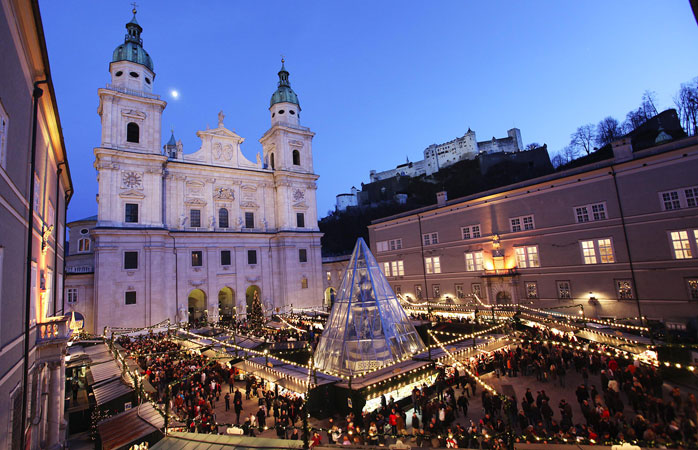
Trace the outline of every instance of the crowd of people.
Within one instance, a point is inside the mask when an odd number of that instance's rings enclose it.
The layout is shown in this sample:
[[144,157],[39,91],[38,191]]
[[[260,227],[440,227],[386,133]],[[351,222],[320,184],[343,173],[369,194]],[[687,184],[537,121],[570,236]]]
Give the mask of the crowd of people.
[[[683,395],[678,387],[665,395],[661,373],[650,365],[593,351],[602,348],[589,344],[589,350],[561,345],[554,342],[577,343],[572,336],[554,334],[548,328],[529,328],[519,334],[523,341],[505,346],[493,352],[482,352],[467,362],[469,371],[477,377],[490,372],[494,378],[528,378],[536,388],[528,388],[521,398],[480,389],[477,381],[458,365],[440,368],[433,385],[415,386],[409,399],[382,398],[380,407],[372,411],[331,420],[328,428],[311,430],[311,443],[388,445],[396,440],[411,441],[412,446],[431,447],[500,449],[516,442],[604,443],[639,440],[649,446],[679,444],[694,446],[698,443],[698,402],[693,394]],[[154,390],[158,402],[171,401],[171,409],[189,431],[219,433],[234,425],[243,435],[254,436],[272,427],[280,439],[302,439],[303,398],[299,395],[268,388],[266,382],[249,374],[235,385],[235,370],[183,348],[166,333],[117,338],[117,342],[135,359]],[[304,333],[290,328],[264,331],[260,337],[270,341],[314,333],[313,324]],[[222,397],[226,411],[234,410],[235,424],[218,424],[215,411]],[[553,384],[574,393],[573,397],[551,399],[544,388]],[[254,411],[246,411],[242,404],[247,404],[256,399]],[[240,332],[254,333],[241,323],[235,325]],[[477,397],[482,409],[471,407]]]

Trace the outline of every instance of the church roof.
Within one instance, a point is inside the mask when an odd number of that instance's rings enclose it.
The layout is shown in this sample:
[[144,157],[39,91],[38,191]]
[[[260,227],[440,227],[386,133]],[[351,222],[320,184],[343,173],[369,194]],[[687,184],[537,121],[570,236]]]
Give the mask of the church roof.
[[140,35],[143,29],[138,23],[136,19],[136,10],[133,8],[133,17],[126,25],[127,33],[125,37],[124,43],[120,45],[114,50],[113,55],[112,62],[123,61],[131,61],[145,66],[153,72],[153,62],[151,57],[144,49],[142,45],[142,40]]
[[282,60],[282,66],[278,74],[279,78],[278,87],[271,97],[270,107],[278,103],[290,103],[298,105],[300,107],[297,95],[290,86],[290,83],[288,79],[289,73],[285,68],[283,58]]
[[359,237],[339,288],[333,307],[315,353],[315,364],[318,369],[332,375],[354,376],[373,369],[394,364],[426,348],[399,302],[375,259],[363,239]]
[[169,140],[166,144],[166,146],[176,146],[176,141],[172,130],[171,136]]

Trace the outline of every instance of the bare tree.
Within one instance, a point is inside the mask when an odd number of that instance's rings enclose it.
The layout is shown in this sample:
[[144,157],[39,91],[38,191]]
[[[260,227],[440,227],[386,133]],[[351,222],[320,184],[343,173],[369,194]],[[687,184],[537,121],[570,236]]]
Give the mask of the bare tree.
[[539,143],[535,142],[531,143],[529,143],[529,144],[525,146],[525,150],[532,150],[541,147],[541,146]]
[[597,124],[596,138],[596,142],[599,147],[609,144],[623,135],[623,131],[619,123],[615,118],[608,116]]
[[624,132],[628,133],[645,123],[645,122],[658,114],[656,97],[656,93],[647,89],[642,96],[641,104],[638,109],[630,111],[626,116],[626,119],[622,127]]
[[552,164],[554,168],[558,168],[563,165],[565,164],[565,162],[563,156],[559,153],[558,152],[551,160],[551,164]]
[[570,162],[577,158],[580,154],[580,150],[576,147],[571,145],[567,145],[561,152],[562,155],[565,160],[566,163]]
[[588,155],[592,151],[593,147],[593,143],[596,137],[595,133],[596,127],[592,124],[588,124],[578,127],[577,129],[571,136],[570,146],[583,150]]
[[688,135],[693,135],[698,134],[698,77],[687,83],[683,83],[674,100],[681,123],[682,126]]

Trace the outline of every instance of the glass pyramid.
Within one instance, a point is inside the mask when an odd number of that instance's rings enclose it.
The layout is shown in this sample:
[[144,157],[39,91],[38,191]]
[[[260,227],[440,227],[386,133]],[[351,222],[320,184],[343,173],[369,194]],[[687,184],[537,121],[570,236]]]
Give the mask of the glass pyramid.
[[357,242],[339,288],[335,301],[315,353],[315,366],[321,371],[334,375],[353,376],[376,368],[394,363],[417,352],[425,350],[425,346],[396,297],[373,255],[361,237]]

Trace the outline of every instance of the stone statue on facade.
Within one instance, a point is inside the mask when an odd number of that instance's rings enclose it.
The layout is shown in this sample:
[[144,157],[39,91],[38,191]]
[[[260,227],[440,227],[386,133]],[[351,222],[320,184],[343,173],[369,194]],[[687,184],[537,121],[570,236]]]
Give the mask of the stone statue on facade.
[[185,214],[182,214],[180,217],[180,227],[184,227],[186,223],[187,217]]
[[212,215],[210,218],[210,228],[215,228],[216,224],[215,216]]
[[256,157],[257,165],[261,167],[261,157],[259,152],[257,152]]
[[225,115],[224,116],[222,109],[218,114],[218,127],[223,127],[224,125],[223,123]]

